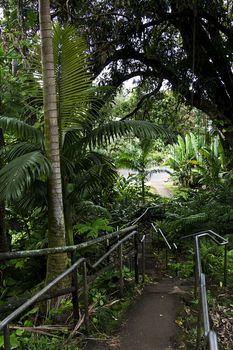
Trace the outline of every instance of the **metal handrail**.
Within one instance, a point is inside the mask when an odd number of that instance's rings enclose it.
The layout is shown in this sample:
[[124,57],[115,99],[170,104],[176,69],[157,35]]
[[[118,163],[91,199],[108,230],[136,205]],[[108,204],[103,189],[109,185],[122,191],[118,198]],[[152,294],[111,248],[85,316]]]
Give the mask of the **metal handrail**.
[[[212,230],[206,230],[204,231],[200,231],[193,234],[186,235],[181,237],[180,239],[185,239],[193,236],[195,245],[195,268],[196,272],[195,277],[195,293],[197,296],[197,284],[199,284],[199,313],[198,317],[197,338],[197,350],[200,346],[201,334],[201,315],[202,313],[205,342],[205,350],[208,345],[208,350],[218,350],[218,345],[217,336],[216,332],[210,329],[210,324],[208,306],[206,286],[206,279],[205,275],[202,271],[201,263],[200,248],[199,240],[204,237],[208,237],[218,245],[225,246],[224,267],[224,283],[226,286],[227,256],[227,251],[226,247],[229,241]],[[171,245],[166,238],[161,229],[158,229],[152,224],[153,229],[162,236],[167,246],[170,251],[172,249]],[[177,250],[177,244],[173,243],[174,248]]]
[[19,307],[9,315],[1,321],[0,322],[0,330],[1,330],[8,324],[21,314],[24,311],[33,304],[43,295],[47,292],[65,277],[75,270],[76,270],[78,266],[86,260],[85,258],[81,258],[78,260],[66,270],[47,285]]
[[[214,231],[210,229],[208,230],[201,231],[191,234],[180,237],[180,240],[183,239],[196,236],[197,235],[205,234],[207,235],[219,245],[223,245],[228,244],[228,240],[218,234]],[[216,237],[220,239],[220,241],[215,238],[215,240],[214,237]]]
[[[176,265],[178,261],[177,244],[173,242],[171,245],[168,241],[168,240],[163,232],[160,228],[156,228],[154,224],[152,222],[151,224],[154,230],[158,235],[158,241],[159,239],[159,235],[163,238],[164,242],[165,242],[168,249],[166,249],[165,254],[166,254],[165,259],[165,267],[167,270],[168,264],[168,251],[172,252],[174,248],[175,252],[175,259]],[[177,274],[177,266],[175,270],[176,276]],[[158,245],[158,253],[159,251],[159,243]]]
[[[227,248],[228,240],[216,233],[215,231],[211,230],[204,230],[206,231],[202,231],[180,237],[180,240],[191,237],[194,238],[198,236],[199,238],[204,237],[208,237],[218,245],[220,246],[224,246],[225,247],[224,260],[224,285],[226,288],[227,284]],[[197,285],[197,279],[196,277],[195,284],[195,293],[196,295]]]
[[[46,286],[29,299],[10,314],[0,322],[0,330],[3,330],[4,340],[4,350],[11,350],[10,344],[10,340],[9,323],[19,316],[20,314],[37,301],[39,300],[39,298],[45,294],[58,283],[72,272],[76,271],[79,266],[83,263],[84,267],[83,271],[85,296],[84,300],[85,306],[85,324],[87,333],[89,329],[88,308],[87,285],[87,279],[86,258],[80,258],[72,264],[69,268],[59,275]],[[78,287],[77,286],[77,273],[74,279],[75,289],[72,293],[73,305],[73,316],[75,320],[78,320],[79,308],[77,294]]]
[[[161,229],[156,227],[155,226],[152,222],[151,225],[155,231],[155,232],[160,233],[160,234],[162,237],[167,246],[168,246],[169,250],[172,250],[172,246],[171,245],[168,241],[165,235]],[[176,250],[177,248],[177,246],[174,242],[173,245]]]
[[61,247],[47,248],[35,250],[8,252],[4,253],[0,253],[0,261],[3,260],[17,259],[27,257],[31,257],[42,256],[52,254],[66,253],[71,252],[78,251],[83,249],[110,239],[131,231],[137,228],[137,225],[133,225],[126,228],[118,230],[114,232],[98,238],[76,245]]
[[129,222],[125,224],[121,227],[122,229],[126,226],[130,225],[134,225],[138,223],[138,220],[139,222],[146,213],[147,213],[149,209],[154,209],[162,207],[162,205],[155,205],[153,206],[147,207],[143,213],[137,218],[132,220]]
[[208,346],[210,350],[218,350],[217,334],[212,330],[210,328],[208,305],[206,287],[206,280],[205,275],[202,271],[200,251],[200,247],[199,240],[204,237],[208,237],[212,239],[216,244],[221,245],[225,245],[229,242],[227,240],[211,230],[201,231],[192,235],[188,235],[188,237],[194,237],[195,247],[195,266],[196,274],[195,293],[197,288],[197,282],[199,282],[199,315],[197,333],[197,349],[199,349],[201,333],[201,328],[200,317],[202,312],[204,332],[206,342],[206,346]]
[[[135,282],[138,283],[139,281],[138,258],[138,246],[137,231],[133,231],[124,237],[115,244],[97,261],[92,265],[88,262],[86,258],[81,257],[76,261],[66,270],[33,296],[25,302],[0,322],[0,330],[3,330],[4,336],[4,350],[10,350],[10,344],[9,323],[19,316],[20,314],[37,301],[59,282],[68,275],[73,272],[75,272],[73,276],[73,285],[74,287],[72,292],[73,310],[73,316],[76,321],[79,316],[79,306],[77,294],[78,290],[77,274],[76,271],[79,266],[83,263],[84,267],[83,271],[84,293],[85,315],[85,323],[87,334],[89,331],[88,300],[87,273],[87,265],[94,269],[115,250],[119,248],[119,252],[120,292],[121,296],[123,292],[123,275],[122,271],[123,267],[123,263],[122,244],[134,237],[135,272]],[[143,236],[142,240],[140,240],[142,244],[142,248],[145,252],[145,236]],[[113,234],[107,235],[109,237],[113,237],[117,235],[117,232],[119,237],[119,230]],[[79,250],[80,245],[73,246],[71,251],[74,253],[78,246]],[[90,241],[88,246],[92,245],[96,243],[96,238],[95,240]],[[48,254],[48,248],[42,252],[42,255]],[[131,229],[136,227],[133,226],[122,231],[127,232]],[[143,282],[144,280],[144,276],[145,270],[143,266]],[[75,256],[73,254],[73,260],[76,260]],[[49,253],[54,255],[54,251],[50,252]],[[17,258],[23,257],[20,254]],[[7,255],[7,259],[9,259],[9,255]]]
[[137,231],[134,231],[132,232],[119,241],[109,249],[107,253],[106,253],[96,262],[92,265],[90,266],[95,269],[100,263],[104,260],[115,250],[123,243],[128,240],[132,237],[136,235],[134,234],[137,234]]

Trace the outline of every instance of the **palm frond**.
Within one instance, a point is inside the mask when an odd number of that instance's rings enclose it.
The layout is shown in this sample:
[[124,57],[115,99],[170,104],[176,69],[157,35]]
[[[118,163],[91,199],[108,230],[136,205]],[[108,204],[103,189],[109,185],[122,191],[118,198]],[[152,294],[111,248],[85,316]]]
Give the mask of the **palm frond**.
[[[85,42],[78,36],[75,27],[67,24],[64,28],[58,24],[56,24],[53,29],[54,56],[58,98],[58,105],[59,115],[61,119],[61,123],[66,123],[66,119],[75,116],[78,107],[78,113],[84,112],[87,108],[87,104],[94,100],[93,89],[91,85],[92,81],[92,76],[90,73],[90,64],[87,59]],[[74,117],[72,121],[72,124],[76,122]]]
[[115,181],[118,176],[117,172],[114,166],[108,157],[102,154],[95,152],[88,152],[76,165],[76,170],[72,194],[71,192],[69,196],[72,201],[79,199],[87,195],[91,195],[95,194],[97,190],[100,190],[109,186]]
[[41,150],[41,149],[40,145],[36,145],[31,143],[25,142],[16,142],[18,143],[13,143],[6,146],[0,149],[0,156],[4,157],[4,159],[8,162],[9,162],[16,158],[28,153]]
[[75,176],[75,165],[73,160],[71,158],[71,160],[64,156],[64,154],[62,154],[61,157],[61,164],[62,176],[63,176],[68,179],[74,178]]
[[23,192],[21,197],[15,203],[16,207],[20,208],[21,213],[22,211],[26,213],[31,210],[37,207],[45,207],[47,203],[47,186],[46,182],[39,180],[35,180],[31,186],[25,191]]
[[141,139],[153,139],[157,137],[162,134],[166,134],[166,131],[161,127],[151,123],[147,121],[123,120],[125,121],[112,121],[106,124],[101,125],[95,129],[83,139],[83,145],[88,144],[90,148],[98,146],[105,145],[110,143],[118,138],[133,135]]
[[36,151],[37,152],[31,152],[14,159],[0,170],[0,195],[2,199],[13,200],[19,199],[23,193],[27,190],[36,179],[40,179],[41,177],[46,178],[50,175],[50,166],[48,160],[40,152]]
[[14,135],[19,138],[22,139],[31,140],[36,143],[43,144],[43,135],[40,130],[24,122],[14,118],[9,118],[4,116],[0,116],[0,126],[3,130],[3,132],[7,132]]

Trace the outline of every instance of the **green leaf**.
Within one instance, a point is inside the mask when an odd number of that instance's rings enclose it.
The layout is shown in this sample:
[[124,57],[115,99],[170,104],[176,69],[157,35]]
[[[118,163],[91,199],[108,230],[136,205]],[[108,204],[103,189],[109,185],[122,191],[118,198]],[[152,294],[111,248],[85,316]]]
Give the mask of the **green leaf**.
[[15,349],[19,347],[20,345],[20,344],[15,333],[13,333],[10,335],[10,339],[11,349]]
[[17,119],[5,117],[6,116],[0,116],[0,126],[3,130],[3,132],[7,132],[11,134],[13,134],[19,138],[26,140],[32,140],[37,143],[43,144],[43,135],[40,130],[33,127],[33,126],[29,125],[24,122]]
[[50,174],[50,166],[48,161],[46,157],[37,151],[26,154],[14,159],[8,164],[3,167],[0,171],[0,193],[1,197],[10,200],[14,200],[19,198],[25,190],[29,188],[34,181],[42,176],[48,177]]
[[25,328],[26,327],[30,327],[33,326],[33,322],[29,320],[25,320],[24,323]]
[[108,144],[118,138],[133,135],[141,139],[154,139],[162,134],[167,134],[164,128],[156,125],[147,121],[137,120],[138,121],[132,120],[125,120],[123,121],[113,121],[106,124],[101,125],[90,132],[87,136],[82,139],[83,146],[89,145],[91,148],[94,147]]
[[111,232],[112,231],[112,227],[107,224],[109,223],[108,219],[99,218],[94,221],[95,222],[83,224],[77,224],[76,226],[80,234],[87,234],[87,238],[94,238],[98,237],[98,233],[101,231],[107,232]]
[[4,344],[4,339],[3,335],[0,335],[0,348],[2,348]]
[[22,329],[17,329],[15,332],[17,336],[21,336],[26,332]]

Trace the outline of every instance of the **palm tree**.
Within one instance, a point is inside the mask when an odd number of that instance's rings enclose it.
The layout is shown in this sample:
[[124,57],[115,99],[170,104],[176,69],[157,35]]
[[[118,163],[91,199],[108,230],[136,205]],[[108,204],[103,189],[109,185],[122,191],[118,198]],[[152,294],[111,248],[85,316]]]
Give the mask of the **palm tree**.
[[[82,40],[77,37],[76,30],[71,26],[62,27],[55,25],[53,33],[56,81],[56,88],[58,100],[58,114],[62,172],[63,203],[65,208],[65,220],[67,231],[67,243],[72,245],[72,220],[71,215],[77,202],[88,198],[86,194],[94,192],[97,186],[105,185],[114,180],[116,175],[109,158],[98,153],[95,149],[107,144],[120,137],[132,135],[142,139],[154,138],[162,132],[161,128],[145,121],[137,121],[129,120],[104,122],[100,114],[95,110],[94,105],[98,105],[98,90],[92,87],[92,79],[88,65],[85,46]],[[40,130],[21,121],[12,118],[0,117],[0,126],[4,131],[13,133],[20,141],[5,147],[6,166],[0,171],[0,195],[9,201],[22,200],[23,196],[32,189],[35,184],[45,185],[46,179],[50,176],[51,166],[45,151],[44,135]],[[32,199],[38,191],[31,190]],[[45,197],[44,191],[39,192]]]
[[[50,13],[50,0],[39,0],[39,14],[40,26],[43,80],[44,111],[45,131],[45,144],[46,154],[51,167],[51,171],[48,180],[48,246],[50,247],[65,246],[66,242],[65,225],[63,206],[62,184],[60,160],[60,143],[58,122],[57,97],[54,60],[52,34],[52,27]],[[47,261],[47,270],[46,281],[48,282],[53,279],[56,275],[62,273],[67,266],[67,254],[56,254],[54,255],[49,255]]]
[[117,161],[117,167],[119,168],[130,169],[137,172],[136,178],[140,181],[141,185],[141,193],[142,203],[145,204],[145,183],[149,176],[157,170],[149,170],[147,169],[153,165],[153,161],[151,158],[151,151],[153,147],[153,139],[149,139],[143,138],[145,139],[139,139],[139,144],[133,145],[133,148],[131,144],[130,150],[126,149],[122,152],[121,151]]

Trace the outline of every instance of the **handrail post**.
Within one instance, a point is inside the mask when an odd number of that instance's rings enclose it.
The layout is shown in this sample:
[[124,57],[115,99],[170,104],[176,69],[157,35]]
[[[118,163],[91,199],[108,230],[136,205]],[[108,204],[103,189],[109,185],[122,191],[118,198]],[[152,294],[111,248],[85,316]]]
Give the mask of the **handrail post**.
[[175,262],[176,266],[175,271],[175,275],[177,278],[178,274],[178,249],[176,244],[174,242],[173,245],[175,249]]
[[142,241],[142,281],[144,284],[145,280],[145,257],[146,243],[146,239],[144,236],[144,239]]
[[216,333],[214,331],[210,330],[208,336],[208,342],[210,349],[217,350],[218,350],[218,346],[217,337]]
[[228,286],[227,285],[227,264],[228,266],[227,257],[227,244],[225,244],[224,249],[224,287]]
[[138,260],[138,247],[137,234],[135,234],[134,237],[134,247],[135,251],[134,258],[134,262],[135,278],[135,283],[138,284],[139,282],[139,277]]
[[118,249],[119,261],[119,283],[120,293],[120,297],[123,297],[123,289],[124,285],[123,276],[123,253],[122,244],[120,244]]
[[132,265],[131,260],[131,256],[129,256],[127,260],[128,262],[128,266],[130,273],[132,270]]
[[88,295],[88,291],[87,274],[87,268],[86,261],[84,261],[83,266],[83,274],[84,292],[84,296],[85,314],[85,324],[86,334],[89,335],[89,312],[88,308],[89,304]]
[[[74,323],[78,321],[79,319],[79,306],[78,289],[78,282],[77,271],[77,267],[72,274],[72,285],[74,289],[72,293],[72,297],[73,313],[73,317]],[[71,258],[72,262],[73,265],[77,259],[75,253],[76,252],[72,252]]]
[[[108,252],[109,251],[110,243],[108,238],[106,241],[106,252]],[[108,256],[107,259],[107,264],[110,264],[110,256]]]
[[198,310],[199,308],[198,312],[197,327],[197,331],[196,346],[196,350],[199,350],[200,349],[201,333],[201,304],[199,300],[198,303]]
[[156,228],[157,232],[157,251],[158,255],[160,251],[159,242],[159,230],[157,229]]
[[197,298],[197,293],[199,280],[198,282],[198,276],[197,259],[197,250],[195,236],[194,237],[194,245],[195,249],[194,262],[194,274],[195,278],[194,285],[194,296],[196,300]]
[[[199,307],[198,314],[197,331],[196,348],[198,350],[200,349],[201,337],[201,315],[203,319],[204,335],[204,348],[205,350],[208,342],[208,349],[213,350],[218,350],[218,344],[217,337],[216,333],[212,330],[210,330],[210,326],[208,306],[206,286],[206,280],[205,275],[202,271],[200,249],[200,238],[207,237],[207,236],[217,244],[220,245],[225,245],[224,256],[224,286],[227,282],[227,246],[228,241],[210,229],[206,231],[201,231],[192,235],[187,235],[182,237],[182,239],[193,236],[194,240],[195,253],[194,257],[195,277],[195,285],[194,290],[195,294],[195,298],[199,297],[198,300],[198,305]],[[198,290],[197,285],[199,282],[199,296],[197,292]]]
[[167,271],[168,265],[168,250],[166,247],[165,254],[165,268]]
[[7,325],[3,328],[4,340],[4,350],[9,350],[11,349],[10,344],[10,338],[9,325]]
[[[200,251],[199,238],[198,236],[194,236],[195,256],[195,296],[197,299],[198,291],[198,284],[199,286],[201,282],[200,278],[201,274],[201,268]],[[201,285],[200,288],[198,304],[198,311],[197,330],[196,349],[199,350],[200,346],[201,334],[201,306],[202,308],[201,299]]]

